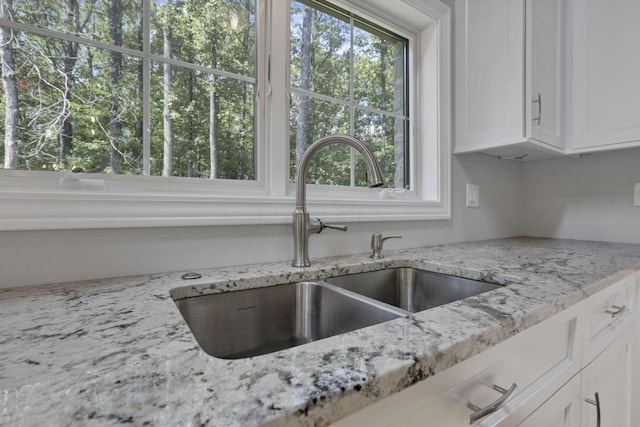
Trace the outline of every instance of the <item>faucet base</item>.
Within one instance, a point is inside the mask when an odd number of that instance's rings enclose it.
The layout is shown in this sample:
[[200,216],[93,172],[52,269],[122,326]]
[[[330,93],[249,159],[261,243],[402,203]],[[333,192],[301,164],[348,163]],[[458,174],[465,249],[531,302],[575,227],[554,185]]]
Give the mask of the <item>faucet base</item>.
[[292,221],[294,241],[294,257],[291,265],[294,267],[306,267],[310,266],[310,262],[308,254],[308,240],[310,232],[319,232],[314,230],[314,227],[308,213],[304,209],[296,208],[296,210],[292,216]]

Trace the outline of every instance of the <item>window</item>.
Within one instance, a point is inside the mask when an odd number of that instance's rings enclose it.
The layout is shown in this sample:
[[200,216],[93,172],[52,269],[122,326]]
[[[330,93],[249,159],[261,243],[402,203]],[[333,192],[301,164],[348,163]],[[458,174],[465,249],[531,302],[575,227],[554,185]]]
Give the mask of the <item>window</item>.
[[[291,132],[290,177],[295,178],[295,167],[308,145],[323,136],[339,133],[353,135],[368,143],[377,156],[387,179],[386,186],[393,188],[409,188],[408,161],[409,133],[407,61],[408,40],[353,13],[324,2],[308,0],[291,2],[290,60]],[[364,165],[360,157],[356,157],[345,147],[337,147],[319,154],[309,172],[308,182],[339,185],[365,186]]]
[[346,221],[445,218],[449,217],[449,9],[436,0],[406,0],[395,7],[376,0],[339,1],[203,0],[13,0],[11,9],[5,7],[0,18],[2,42],[0,52],[3,65],[0,127],[5,138],[0,147],[0,198],[3,202],[0,230],[25,229],[275,223],[289,223],[293,200],[296,157],[314,140],[333,132],[358,136],[373,149],[387,176],[386,188],[377,192],[363,188],[365,169],[358,155],[337,146],[321,151],[309,171],[309,204],[315,215]]
[[5,4],[2,27],[3,95],[0,99],[6,119],[2,121],[3,134],[10,135],[0,152],[6,169],[78,172],[88,171],[130,175],[151,175],[250,180],[254,178],[256,56],[255,5],[253,1],[206,1],[74,0],[16,0]]

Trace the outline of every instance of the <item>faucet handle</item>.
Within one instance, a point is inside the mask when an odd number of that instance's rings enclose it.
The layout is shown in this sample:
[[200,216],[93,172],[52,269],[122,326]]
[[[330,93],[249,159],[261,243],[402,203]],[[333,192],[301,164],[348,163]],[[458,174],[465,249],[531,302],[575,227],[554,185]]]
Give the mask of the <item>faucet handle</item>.
[[332,224],[328,224],[324,223],[319,219],[321,218],[315,218],[316,220],[319,224],[319,230],[316,232],[319,233],[324,229],[326,228],[328,229],[332,229],[341,231],[345,232],[348,230],[348,226],[344,225]]
[[371,239],[371,248],[373,252],[370,256],[370,258],[375,259],[379,259],[384,258],[381,252],[383,246],[383,242],[388,239],[393,238],[403,238],[399,235],[395,235],[383,236],[381,233],[377,232],[372,234]]
[[337,230],[346,232],[348,230],[348,226],[344,225],[332,224],[323,224],[323,228],[325,228]]

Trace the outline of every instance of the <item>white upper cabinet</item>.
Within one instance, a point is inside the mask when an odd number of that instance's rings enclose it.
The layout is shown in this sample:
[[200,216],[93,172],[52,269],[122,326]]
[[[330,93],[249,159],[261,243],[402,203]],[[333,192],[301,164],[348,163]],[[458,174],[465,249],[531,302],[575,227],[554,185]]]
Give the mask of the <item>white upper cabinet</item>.
[[526,91],[529,102],[525,105],[531,109],[527,113],[527,134],[537,141],[559,148],[563,148],[563,109],[564,31],[564,2],[560,0],[531,0],[526,2],[528,19],[527,20],[526,61],[528,74]]
[[570,54],[567,59],[568,70],[567,79],[567,137],[569,152],[577,153],[640,146],[640,26],[638,22],[640,15],[640,0],[567,0],[568,16],[567,23],[570,29],[567,39],[567,46]]
[[482,0],[456,0],[456,31],[455,38],[456,60],[455,87],[456,153],[479,151],[502,157],[529,160],[563,154],[562,134],[563,54],[563,2],[559,0]]

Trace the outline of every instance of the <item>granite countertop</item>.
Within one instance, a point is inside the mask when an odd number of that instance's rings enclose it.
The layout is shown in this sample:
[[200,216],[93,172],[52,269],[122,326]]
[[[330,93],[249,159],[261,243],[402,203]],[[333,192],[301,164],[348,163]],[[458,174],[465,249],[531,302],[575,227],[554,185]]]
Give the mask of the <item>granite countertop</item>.
[[[309,269],[291,268],[286,262],[200,270],[202,279],[182,281],[182,272],[88,282],[0,290],[0,425],[24,426],[41,425],[103,425],[108,424],[246,426],[261,425],[324,426],[468,358],[533,325],[640,269],[640,245],[528,238],[512,238],[387,252],[384,260],[374,261],[364,255],[315,260]],[[200,349],[170,296],[181,297],[287,283],[395,266],[408,266],[503,284],[503,288],[417,314],[271,354],[238,360],[223,360],[209,356]]]

